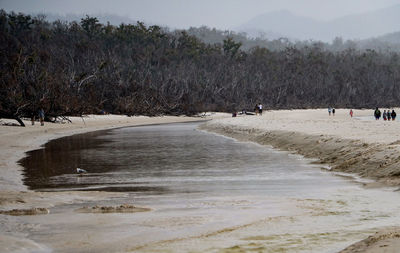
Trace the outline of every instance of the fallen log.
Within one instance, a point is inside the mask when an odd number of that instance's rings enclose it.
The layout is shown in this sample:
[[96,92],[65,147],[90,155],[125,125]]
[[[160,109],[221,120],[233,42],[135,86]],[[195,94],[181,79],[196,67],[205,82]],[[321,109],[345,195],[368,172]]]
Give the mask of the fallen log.
[[25,127],[25,125],[23,121],[22,122],[21,118],[10,113],[2,112],[0,112],[0,118],[8,119],[12,119],[17,121],[20,125],[20,126]]

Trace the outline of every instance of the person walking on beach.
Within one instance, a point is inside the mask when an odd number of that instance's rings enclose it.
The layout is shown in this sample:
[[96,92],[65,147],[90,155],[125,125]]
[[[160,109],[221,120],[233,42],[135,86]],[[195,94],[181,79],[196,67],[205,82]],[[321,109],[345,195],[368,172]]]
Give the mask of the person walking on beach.
[[351,118],[352,116],[353,118],[353,111],[354,110],[350,109],[350,114],[349,112]]
[[379,109],[378,108],[377,106],[374,112],[374,115],[376,120],[379,120],[381,116],[381,113]]
[[43,108],[40,108],[39,111],[39,117],[41,125],[42,126],[44,126],[44,120],[45,116]]
[[328,107],[328,112],[330,117],[331,116],[332,108],[330,107]]
[[335,108],[332,108],[332,115],[335,116]]
[[387,117],[386,109],[385,111],[384,109],[383,116],[383,120],[386,121]]
[[391,114],[390,110],[387,110],[387,120],[390,121],[391,119]]
[[396,113],[393,108],[391,115],[392,119],[392,121],[394,121],[396,117]]
[[254,109],[255,113],[255,115],[258,115],[259,109],[259,108],[258,104],[256,104]]
[[263,107],[261,103],[260,102],[258,108],[259,106],[259,113],[261,117],[262,113]]
[[32,112],[31,117],[31,124],[34,125],[35,123],[35,114],[36,113]]

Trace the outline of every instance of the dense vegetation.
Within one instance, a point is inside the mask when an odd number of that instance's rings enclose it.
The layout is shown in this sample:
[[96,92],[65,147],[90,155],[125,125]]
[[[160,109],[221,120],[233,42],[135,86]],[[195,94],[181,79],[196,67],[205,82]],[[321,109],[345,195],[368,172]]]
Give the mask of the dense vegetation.
[[207,44],[184,31],[168,32],[157,26],[146,26],[142,23],[113,26],[100,24],[96,18],[86,17],[79,22],[46,22],[44,18],[0,11],[0,117],[30,116],[42,106],[48,116],[65,115],[79,115],[103,111],[132,115],[185,114],[190,115],[204,111],[229,111],[253,108],[257,102],[263,103],[266,108],[304,108],[333,106],[338,107],[369,107],[398,105],[400,93],[400,59],[398,53],[383,53],[370,50],[361,51],[350,48],[337,52],[325,50],[319,43],[299,48],[293,45],[277,50],[255,47],[247,51],[241,51],[241,44],[230,37],[217,44]]

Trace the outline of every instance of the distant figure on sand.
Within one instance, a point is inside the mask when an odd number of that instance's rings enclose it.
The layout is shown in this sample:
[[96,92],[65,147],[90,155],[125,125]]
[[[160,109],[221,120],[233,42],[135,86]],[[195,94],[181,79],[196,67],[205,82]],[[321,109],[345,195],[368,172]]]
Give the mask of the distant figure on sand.
[[330,117],[331,116],[332,108],[330,107],[328,107],[328,112]]
[[256,103],[254,110],[256,115],[258,115],[259,109],[258,103],[257,105]]
[[386,121],[387,117],[387,115],[386,110],[385,109],[383,113],[382,117],[383,115],[383,120]]
[[38,115],[39,113],[39,117],[41,125],[42,126],[44,126],[44,120],[45,116],[43,108],[41,108],[40,107],[39,111]]
[[259,114],[262,115],[263,107],[261,103],[260,102],[258,107],[259,109]]
[[351,118],[352,116],[353,118],[353,111],[354,110],[350,109],[350,114],[349,112]]
[[393,108],[391,115],[392,119],[392,121],[394,121],[396,117],[396,113]]
[[390,110],[387,110],[387,120],[390,121],[391,119],[391,114]]
[[34,125],[35,123],[35,114],[36,113],[32,112],[31,117],[31,124]]
[[335,108],[332,108],[332,115],[335,116]]
[[381,113],[379,109],[378,108],[377,106],[374,112],[374,115],[376,120],[379,120],[381,116]]

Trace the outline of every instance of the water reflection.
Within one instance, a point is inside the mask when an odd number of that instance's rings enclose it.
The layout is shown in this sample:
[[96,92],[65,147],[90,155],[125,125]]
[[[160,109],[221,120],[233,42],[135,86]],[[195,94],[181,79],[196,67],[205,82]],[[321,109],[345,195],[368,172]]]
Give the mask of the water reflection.
[[[297,192],[314,190],[320,183],[325,174],[312,167],[306,162],[302,162],[297,158],[281,152],[277,152],[269,148],[249,143],[241,143],[230,139],[196,130],[199,123],[186,123],[176,124],[123,128],[66,137],[47,143],[44,149],[29,152],[29,156],[20,162],[25,168],[25,182],[31,189],[50,190],[65,190],[69,189],[82,190],[126,191],[169,192],[211,192],[215,194],[232,194],[236,192],[245,192],[249,194],[293,194]],[[330,180],[324,182],[324,188],[335,186],[342,181],[330,176]],[[85,168],[89,173],[82,176],[75,174],[76,167]]]

